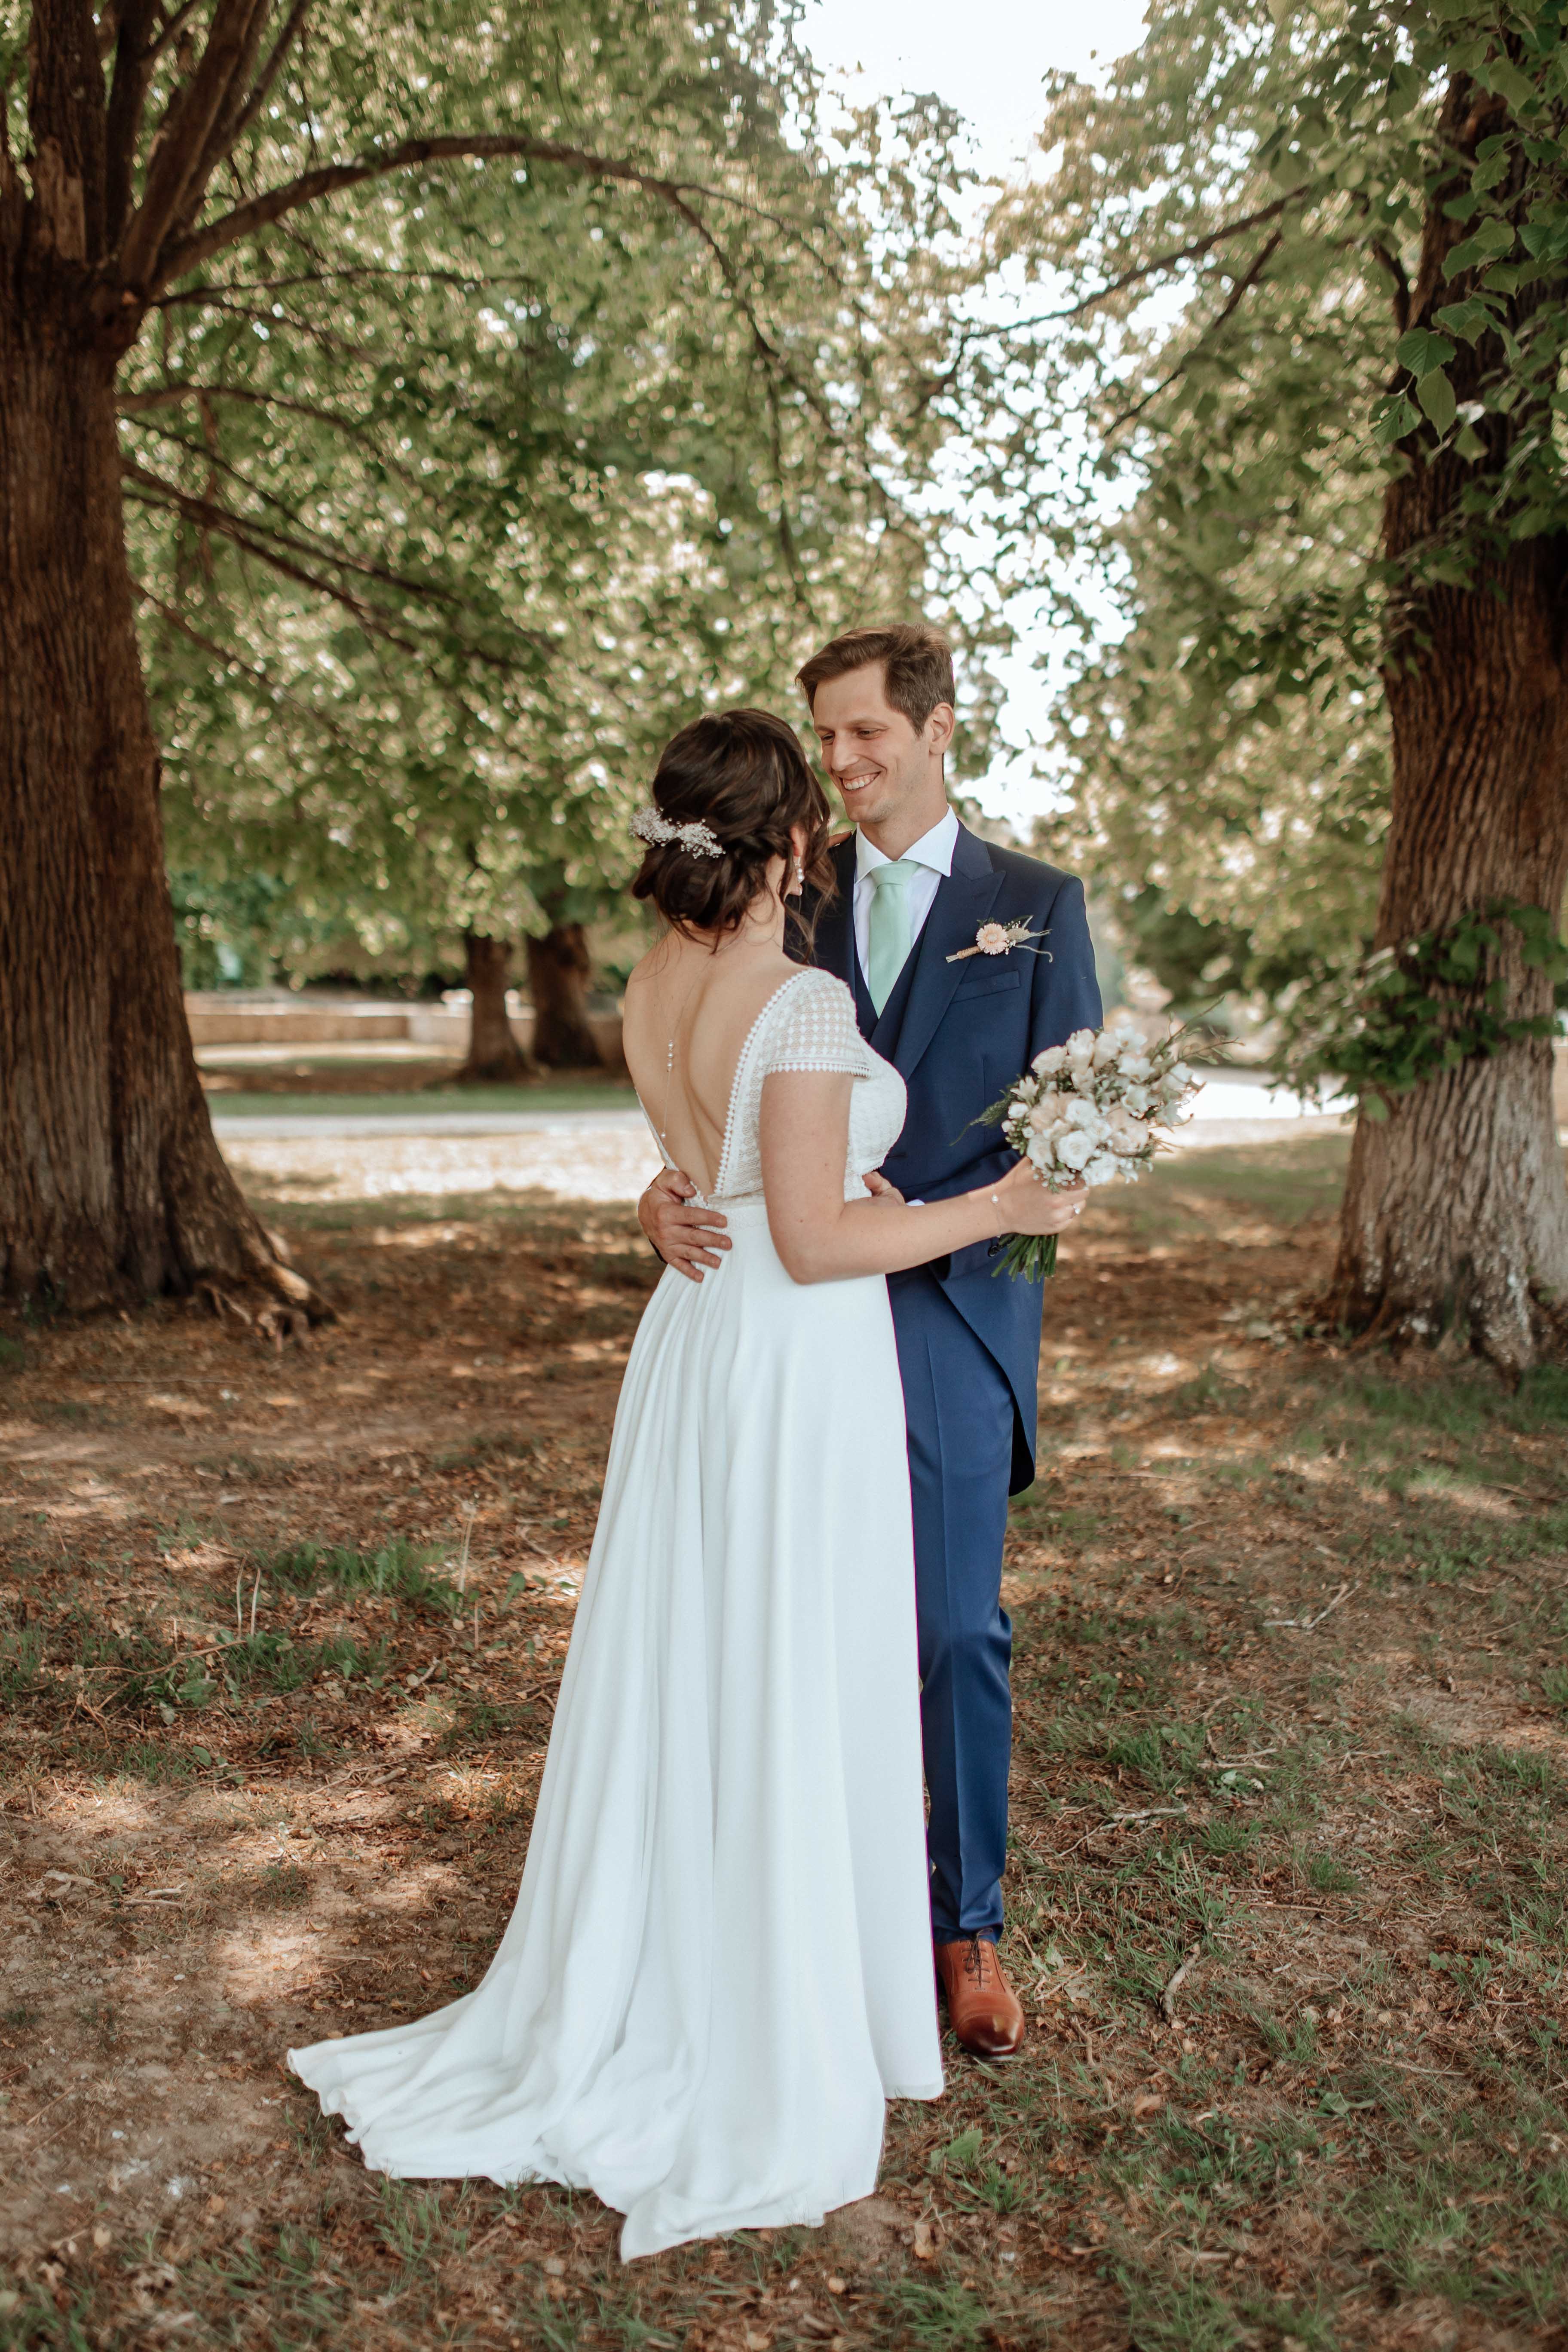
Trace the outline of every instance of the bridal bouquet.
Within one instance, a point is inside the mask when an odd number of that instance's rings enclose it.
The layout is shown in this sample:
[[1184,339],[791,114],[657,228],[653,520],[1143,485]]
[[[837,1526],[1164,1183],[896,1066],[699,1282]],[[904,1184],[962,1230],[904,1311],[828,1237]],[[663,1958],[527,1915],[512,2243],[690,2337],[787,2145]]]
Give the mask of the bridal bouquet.
[[[1009,1142],[1051,1190],[1135,1180],[1152,1164],[1160,1145],[1159,1129],[1175,1123],[1200,1083],[1182,1054],[1184,1029],[1153,1045],[1135,1027],[1120,1024],[1096,1032],[1085,1029],[1036,1056],[1029,1071],[984,1116],[985,1124],[1000,1124]],[[1049,1278],[1055,1272],[1058,1235],[1012,1237],[995,1272]]]

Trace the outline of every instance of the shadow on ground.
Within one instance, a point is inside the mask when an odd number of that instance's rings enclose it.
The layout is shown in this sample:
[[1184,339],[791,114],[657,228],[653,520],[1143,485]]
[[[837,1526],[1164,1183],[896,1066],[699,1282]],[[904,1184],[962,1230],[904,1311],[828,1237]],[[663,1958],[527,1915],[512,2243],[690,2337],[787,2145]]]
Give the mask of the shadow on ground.
[[1568,1780],[1568,1375],[1543,1370],[1512,1396],[1468,1362],[1360,1358],[1305,1328],[1300,1305],[1324,1271],[1344,1147],[1332,1140],[1186,1158],[1086,1221],[1047,1300],[1040,1482],[1016,1507],[1007,1552],[1017,1713],[1008,1952],[1034,2021],[1026,2055],[1004,2071],[950,2056],[947,2098],[893,2109],[879,2195],[818,2232],[756,2232],[620,2269],[610,2215],[563,2192],[373,2179],[279,2066],[287,2043],[418,2012],[473,1983],[505,1924],[517,1880],[626,1349],[655,1272],[628,1212],[501,1197],[291,1204],[279,1213],[342,1315],[310,1348],[276,1359],[182,1307],[74,1325],[0,1324],[0,1677],[7,1961],[0,1997],[1,2346],[627,2346],[739,2352],[800,2347],[1060,2347],[1087,2352],[1562,2347],[1568,2189],[1564,1791]]

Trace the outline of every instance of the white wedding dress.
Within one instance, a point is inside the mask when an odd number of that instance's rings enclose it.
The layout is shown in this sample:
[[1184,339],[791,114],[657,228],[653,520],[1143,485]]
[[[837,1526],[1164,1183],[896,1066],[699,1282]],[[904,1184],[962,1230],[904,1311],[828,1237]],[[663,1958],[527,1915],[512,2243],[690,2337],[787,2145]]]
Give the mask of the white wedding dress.
[[638,1328],[619,1400],[598,1523],[565,1667],[517,1906],[490,1967],[476,1990],[416,2022],[289,2052],[292,2068],[348,2126],[369,2167],[395,2176],[558,2182],[589,2189],[625,2215],[624,2258],[742,2227],[810,2224],[875,2187],[888,2096],[934,2097],[942,2092],[922,1804],[910,1508],[901,1391],[885,1281],[875,1276],[797,1286],[774,1252],[762,1193],[758,1129],[764,1079],[777,1070],[853,1072],[846,1198],[858,1197],[903,1125],[904,1082],[859,1036],[847,989],[832,975],[805,970],[783,984],[752,1027],[737,1067],[712,1202],[724,1210],[733,1247],[700,1286],[668,1269]]

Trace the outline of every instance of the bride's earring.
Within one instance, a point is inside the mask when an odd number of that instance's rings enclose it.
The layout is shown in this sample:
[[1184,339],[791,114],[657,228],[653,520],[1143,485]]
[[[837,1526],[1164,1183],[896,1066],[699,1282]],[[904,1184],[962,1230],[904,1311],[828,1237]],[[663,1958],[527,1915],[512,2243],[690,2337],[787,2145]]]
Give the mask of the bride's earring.
[[789,895],[798,897],[802,895],[804,887],[804,863],[797,856],[795,866],[793,877]]

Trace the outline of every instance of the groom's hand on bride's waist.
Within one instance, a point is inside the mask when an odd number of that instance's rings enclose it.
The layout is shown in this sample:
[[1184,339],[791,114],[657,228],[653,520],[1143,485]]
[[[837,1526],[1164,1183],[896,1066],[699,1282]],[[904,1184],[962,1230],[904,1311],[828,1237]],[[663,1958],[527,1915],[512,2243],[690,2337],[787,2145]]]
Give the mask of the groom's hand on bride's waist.
[[721,1211],[695,1202],[696,1187],[678,1171],[663,1170],[640,1197],[637,1210],[640,1225],[657,1254],[668,1265],[691,1280],[701,1282],[703,1267],[714,1268],[721,1262],[719,1254],[732,1246],[725,1230],[726,1221]]

